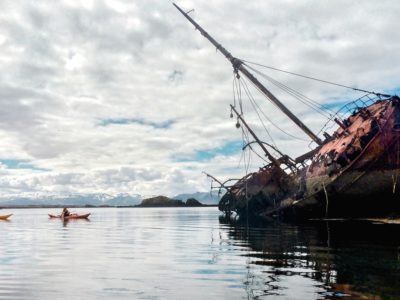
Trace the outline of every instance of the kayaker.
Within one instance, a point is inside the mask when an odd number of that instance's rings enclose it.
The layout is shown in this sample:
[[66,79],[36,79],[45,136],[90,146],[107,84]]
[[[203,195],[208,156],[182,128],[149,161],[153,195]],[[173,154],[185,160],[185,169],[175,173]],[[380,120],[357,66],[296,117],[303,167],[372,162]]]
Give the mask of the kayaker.
[[67,208],[63,208],[61,215],[61,219],[62,218],[72,215],[71,214]]

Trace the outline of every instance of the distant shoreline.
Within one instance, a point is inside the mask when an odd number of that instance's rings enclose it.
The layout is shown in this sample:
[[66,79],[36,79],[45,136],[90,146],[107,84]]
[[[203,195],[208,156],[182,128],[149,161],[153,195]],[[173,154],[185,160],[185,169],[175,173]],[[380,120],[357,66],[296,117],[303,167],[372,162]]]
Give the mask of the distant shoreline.
[[203,207],[218,207],[218,205],[216,204],[204,204],[200,206],[161,206],[163,205],[157,206],[143,206],[139,205],[129,206],[109,206],[103,205],[99,206],[87,205],[32,205],[10,206],[0,206],[0,210],[3,209],[31,209],[52,208],[62,208],[66,207],[71,208],[88,208],[86,209],[95,208],[176,208]]

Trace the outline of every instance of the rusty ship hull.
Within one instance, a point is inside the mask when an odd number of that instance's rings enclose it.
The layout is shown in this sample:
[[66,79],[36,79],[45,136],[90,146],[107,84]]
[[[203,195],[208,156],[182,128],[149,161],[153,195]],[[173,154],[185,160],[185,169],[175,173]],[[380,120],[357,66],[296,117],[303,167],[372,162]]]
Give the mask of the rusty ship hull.
[[239,216],[249,214],[267,217],[274,216],[280,216],[290,218],[326,218],[349,217],[367,217],[386,216],[400,213],[400,191],[398,185],[400,170],[400,99],[395,96],[385,100],[380,100],[366,107],[362,107],[345,121],[326,142],[324,142],[310,159],[311,163],[295,172],[284,176],[275,171],[275,167],[271,165],[257,172],[250,174],[232,186],[220,201],[219,209],[227,213],[236,212]]

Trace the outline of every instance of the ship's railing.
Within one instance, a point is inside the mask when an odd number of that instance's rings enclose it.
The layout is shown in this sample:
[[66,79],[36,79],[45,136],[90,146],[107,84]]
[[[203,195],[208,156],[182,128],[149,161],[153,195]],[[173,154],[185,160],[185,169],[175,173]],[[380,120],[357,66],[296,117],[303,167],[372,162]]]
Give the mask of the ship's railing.
[[[342,122],[350,116],[356,113],[361,109],[371,105],[379,101],[386,101],[391,98],[383,97],[382,95],[378,95],[370,93],[363,96],[357,99],[342,106],[336,113],[332,115],[318,133],[317,135],[320,136],[326,132],[331,134],[334,128],[337,128],[337,124],[335,120],[336,119]],[[314,142],[311,142],[309,145],[310,148],[315,148]]]
[[371,97],[371,94],[367,94],[360,98],[356,99],[356,100],[346,104],[340,108],[336,114],[337,116],[338,117],[342,120],[350,115],[355,113],[356,112],[360,109],[368,106],[380,100],[384,100],[381,96],[377,96]]

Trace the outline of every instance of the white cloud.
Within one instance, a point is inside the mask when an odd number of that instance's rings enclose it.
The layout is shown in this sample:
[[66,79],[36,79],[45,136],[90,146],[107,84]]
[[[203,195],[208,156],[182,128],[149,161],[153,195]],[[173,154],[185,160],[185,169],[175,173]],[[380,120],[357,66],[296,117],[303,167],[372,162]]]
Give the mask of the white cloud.
[[[123,192],[170,195],[207,189],[210,183],[200,171],[204,170],[223,179],[244,175],[243,166],[237,168],[240,154],[226,156],[219,154],[210,160],[186,161],[198,152],[220,148],[227,143],[241,140],[241,132],[234,129],[235,121],[229,119],[229,105],[232,101],[232,69],[228,62],[188,23],[168,1],[107,1],[24,2],[2,1],[0,15],[0,60],[3,70],[0,75],[0,160],[12,159],[28,161],[35,169],[11,169],[2,164],[0,184],[4,195],[77,192],[82,193],[104,192],[112,194]],[[307,1],[253,1],[249,2],[220,0],[207,3],[195,0],[178,2],[185,10],[196,9],[191,14],[205,29],[235,55],[241,58],[344,84],[377,91],[389,91],[399,87],[400,68],[396,63],[400,58],[400,34],[396,26],[400,3],[396,1]],[[334,99],[353,100],[358,95],[268,70],[268,74],[322,103],[330,102]],[[323,124],[323,118],[272,87],[273,91],[316,132]],[[308,143],[291,139],[266,122],[276,143],[287,153],[293,156],[300,154],[307,148]],[[285,130],[304,138],[303,134],[268,102],[257,96],[269,117]],[[263,140],[270,140],[249,106],[245,104],[246,118]],[[98,126],[105,119],[134,119],[142,122]],[[257,170],[260,160],[254,159],[250,169]],[[171,126],[159,128],[150,124],[167,124]]]

